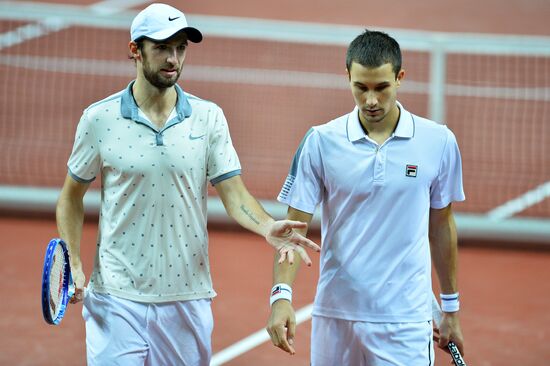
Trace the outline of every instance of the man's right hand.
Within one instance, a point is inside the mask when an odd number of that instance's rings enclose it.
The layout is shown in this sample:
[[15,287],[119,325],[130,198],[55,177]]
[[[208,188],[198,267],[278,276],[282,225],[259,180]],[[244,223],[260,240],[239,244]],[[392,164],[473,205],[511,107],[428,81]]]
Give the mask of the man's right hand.
[[73,265],[71,262],[71,273],[75,287],[75,291],[74,295],[70,298],[70,303],[75,304],[83,300],[84,296],[85,275],[82,269],[82,265]]
[[293,355],[295,354],[295,350],[293,346],[296,324],[294,309],[289,301],[284,299],[280,299],[273,303],[271,310],[271,315],[266,329],[270,336],[273,344],[277,347]]

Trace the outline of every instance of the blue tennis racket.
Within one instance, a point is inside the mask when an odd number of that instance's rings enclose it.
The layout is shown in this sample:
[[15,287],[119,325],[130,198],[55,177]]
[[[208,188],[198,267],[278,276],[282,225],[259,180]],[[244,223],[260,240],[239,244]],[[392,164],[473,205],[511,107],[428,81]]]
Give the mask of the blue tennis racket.
[[52,325],[58,325],[64,316],[68,303],[74,292],[74,285],[71,274],[69,259],[69,255],[66,244],[62,239],[56,238],[51,240],[47,246],[44,263],[42,281],[42,291],[41,298],[43,315],[46,322]]
[[[467,366],[458,348],[455,343],[451,341],[448,343],[447,347],[450,353],[454,363],[457,366]],[[442,312],[438,302],[434,294],[432,292],[432,316],[434,321],[437,328],[439,328],[441,322],[442,316]]]

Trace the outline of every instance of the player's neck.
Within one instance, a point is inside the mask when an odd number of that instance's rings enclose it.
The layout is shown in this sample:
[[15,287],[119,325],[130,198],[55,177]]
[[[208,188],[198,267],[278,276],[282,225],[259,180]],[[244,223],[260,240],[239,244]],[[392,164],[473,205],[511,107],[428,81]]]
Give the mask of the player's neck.
[[174,87],[163,89],[156,88],[149,83],[143,80],[137,79],[132,88],[133,97],[137,105],[149,118],[156,125],[160,128],[162,127],[176,104],[177,98],[177,93]]
[[143,80],[137,79],[134,84],[132,90],[134,98],[139,108],[143,110],[155,110],[158,112],[167,109],[172,110],[177,100],[177,93],[174,87],[160,89]]
[[371,139],[375,141],[380,145],[381,145],[392,135],[396,128],[399,120],[400,114],[400,109],[396,104],[393,109],[388,113],[382,121],[374,122],[364,121],[360,113],[359,112],[359,117],[362,128],[369,137]]

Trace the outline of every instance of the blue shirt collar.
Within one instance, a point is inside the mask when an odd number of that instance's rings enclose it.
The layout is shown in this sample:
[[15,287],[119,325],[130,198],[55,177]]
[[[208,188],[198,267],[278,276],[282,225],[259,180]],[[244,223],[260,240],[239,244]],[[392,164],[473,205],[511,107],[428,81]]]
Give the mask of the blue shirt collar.
[[[133,97],[132,88],[135,81],[133,79],[122,93],[121,100],[121,113],[122,117],[134,120],[134,121],[149,124],[145,121],[139,116],[138,107]],[[190,117],[192,113],[192,108],[184,92],[179,85],[175,84],[175,88],[177,93],[176,110],[177,116],[173,119],[167,122],[164,128],[166,128],[176,123],[182,122],[186,118]]]

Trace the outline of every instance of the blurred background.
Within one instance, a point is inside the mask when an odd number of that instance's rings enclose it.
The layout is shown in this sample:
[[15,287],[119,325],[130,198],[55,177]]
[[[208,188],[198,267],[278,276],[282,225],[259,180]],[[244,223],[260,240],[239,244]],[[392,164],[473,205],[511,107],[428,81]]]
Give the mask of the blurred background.
[[[345,74],[345,51],[350,41],[366,27],[386,31],[401,43],[406,76],[397,98],[410,111],[448,125],[457,137],[462,154],[466,202],[454,204],[461,250],[492,250],[478,255],[496,259],[497,255],[533,258],[544,269],[550,262],[550,125],[550,2],[541,0],[482,0],[373,3],[354,0],[332,1],[227,1],[205,0],[197,1],[165,1],[187,13],[189,23],[199,28],[205,36],[203,43],[190,45],[180,85],[188,92],[221,105],[226,115],[235,146],[240,156],[245,184],[275,217],[283,217],[287,209],[274,202],[300,140],[311,125],[321,124],[350,111],[354,105]],[[5,223],[3,237],[14,239],[10,229],[19,225],[31,231],[43,225],[45,232],[55,237],[54,206],[63,182],[78,120],[86,106],[124,88],[135,75],[133,62],[126,57],[130,23],[136,13],[151,2],[138,0],[82,1],[59,0],[46,2],[0,1],[0,212]],[[547,272],[532,273],[517,286],[539,285],[537,309],[550,302]],[[208,218],[213,230],[227,230],[231,224],[212,190]],[[92,243],[99,203],[99,182],[95,182],[86,197]],[[19,275],[17,252],[1,271],[1,289],[8,289],[7,279]],[[510,364],[550,365],[550,354],[537,347],[531,361]],[[18,248],[40,258],[48,237]],[[536,337],[548,336],[550,319],[544,315],[535,321],[545,330]],[[214,339],[215,348],[221,349],[233,342]],[[496,263],[488,263],[476,278],[491,275],[486,270]],[[479,365],[496,364],[480,355]],[[0,324],[2,331],[13,325],[5,319]],[[19,364],[43,364],[20,360],[9,359]],[[520,271],[511,261],[509,272]],[[464,257],[475,259],[473,252],[464,252]],[[233,365],[253,364],[233,360]],[[270,283],[269,277],[261,286],[267,288]]]

